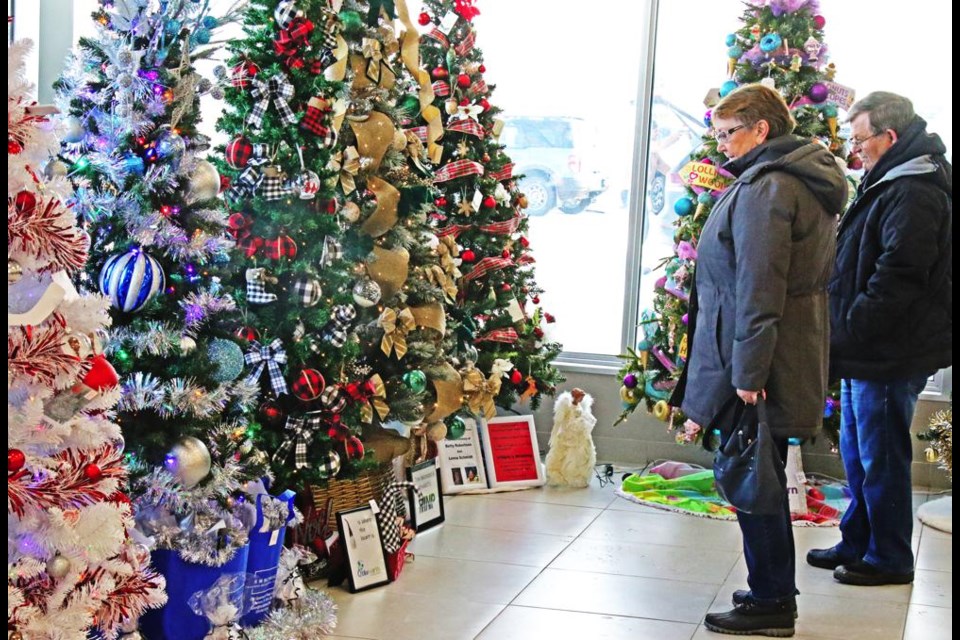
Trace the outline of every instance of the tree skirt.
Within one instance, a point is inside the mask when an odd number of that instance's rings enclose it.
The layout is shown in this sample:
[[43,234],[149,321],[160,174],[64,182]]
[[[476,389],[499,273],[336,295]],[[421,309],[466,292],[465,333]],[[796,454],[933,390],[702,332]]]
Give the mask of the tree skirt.
[[947,496],[935,500],[929,501],[921,505],[918,510],[917,515],[921,522],[936,529],[952,534],[952,496]]
[[[712,470],[705,470],[667,479],[656,473],[644,475],[631,475],[625,478],[616,493],[622,498],[651,507],[695,516],[726,520],[736,520],[736,509],[721,498],[716,491]],[[845,488],[840,482],[827,482],[811,479],[809,484],[805,485],[807,513],[793,513],[794,526],[837,526],[844,510],[849,503],[849,497]]]

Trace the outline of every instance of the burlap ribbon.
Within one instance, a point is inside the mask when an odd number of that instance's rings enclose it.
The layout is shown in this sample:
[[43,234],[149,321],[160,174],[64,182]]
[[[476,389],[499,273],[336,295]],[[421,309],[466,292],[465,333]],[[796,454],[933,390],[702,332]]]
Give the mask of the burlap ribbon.
[[384,234],[392,228],[398,221],[398,208],[400,200],[400,192],[388,182],[377,176],[370,176],[367,181],[367,187],[376,197],[376,210],[361,224],[360,231],[365,234],[375,238]]
[[492,373],[489,378],[485,378],[480,370],[473,368],[463,372],[463,392],[469,410],[477,415],[482,415],[489,419],[497,415],[494,400],[501,388],[501,376]]
[[346,75],[349,53],[349,45],[342,35],[336,35],[336,46],[330,51],[335,61],[335,62],[325,69],[324,75],[327,80],[333,82],[343,81]]
[[427,280],[431,283],[441,288],[449,302],[455,302],[458,293],[458,289],[454,279],[449,276],[440,265],[430,265],[425,268],[425,275]]
[[375,172],[379,167],[386,152],[394,142],[395,126],[389,116],[377,111],[373,111],[362,120],[349,120],[349,124],[357,139],[357,147],[362,157],[369,158],[371,162],[370,169]]
[[343,151],[338,151],[331,157],[330,164],[330,168],[334,171],[339,173],[339,180],[344,194],[348,195],[356,189],[355,178],[360,168],[360,155],[356,148],[352,146],[348,146]]
[[435,164],[439,163],[442,157],[443,147],[439,142],[443,135],[442,119],[440,110],[433,104],[435,97],[429,73],[420,67],[419,46],[419,33],[410,16],[405,0],[397,0],[396,5],[397,15],[405,29],[401,39],[401,58],[405,66],[418,83],[421,111],[420,115],[427,124],[428,129],[427,150],[431,162]]
[[436,249],[440,261],[440,265],[448,276],[456,280],[462,276],[455,258],[459,257],[459,248],[453,235],[446,235],[438,238],[439,244]]
[[436,303],[431,303],[417,307],[410,307],[416,322],[417,326],[433,329],[444,335],[446,327],[445,322],[446,315],[443,305]]
[[432,379],[436,394],[436,402],[432,411],[425,420],[429,423],[440,421],[461,408],[463,402],[462,381],[460,374],[449,363],[444,363],[442,367]]
[[375,258],[366,264],[367,273],[381,288],[381,300],[388,301],[402,287],[408,276],[410,255],[408,251],[402,247],[396,250],[386,249],[375,245],[372,250]]
[[386,391],[385,386],[379,374],[374,374],[365,384],[361,386],[361,395],[358,401],[360,404],[361,420],[370,424],[373,420],[373,414],[375,409],[381,420],[384,420],[389,413],[389,407],[386,401]]
[[408,307],[398,312],[390,308],[385,308],[378,320],[379,326],[385,331],[381,341],[381,349],[385,355],[389,357],[392,351],[396,353],[397,359],[402,359],[407,351],[407,334],[416,328],[415,319]]

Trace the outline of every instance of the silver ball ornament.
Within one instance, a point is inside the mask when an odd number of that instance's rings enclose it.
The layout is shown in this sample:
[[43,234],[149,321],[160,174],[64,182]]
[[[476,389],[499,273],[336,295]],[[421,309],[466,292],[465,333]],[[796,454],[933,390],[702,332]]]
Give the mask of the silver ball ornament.
[[8,259],[8,284],[15,284],[21,280],[23,273],[23,268],[19,263],[12,259]]
[[60,177],[65,177],[69,172],[68,166],[63,162],[59,160],[53,160],[48,162],[44,171],[45,176],[49,179]]
[[208,346],[208,357],[217,367],[210,377],[219,382],[229,382],[239,377],[243,370],[244,362],[244,356],[241,348],[234,342],[224,339],[213,339]]
[[49,575],[56,579],[62,579],[70,572],[71,564],[69,560],[63,556],[58,554],[49,560],[46,567]]
[[352,290],[352,296],[357,305],[366,308],[376,305],[380,300],[382,293],[379,285],[374,280],[364,279],[356,283]]
[[336,451],[331,450],[327,454],[327,459],[321,464],[317,468],[318,475],[323,479],[328,479],[337,476],[341,468],[341,459],[339,455]]
[[190,178],[188,192],[186,199],[188,204],[200,201],[209,200],[215,198],[219,192],[220,186],[220,176],[215,166],[207,160],[202,160],[197,163],[192,172]]
[[174,475],[188,490],[200,482],[209,474],[211,466],[211,457],[209,451],[204,443],[195,437],[187,436],[178,441],[167,455],[164,464],[168,471]]
[[219,86],[213,86],[210,91],[209,94],[213,99],[217,100],[221,100],[224,98],[224,94],[223,89]]
[[121,88],[130,88],[133,84],[133,78],[130,74],[126,73],[121,73],[117,78],[117,85]]
[[196,341],[192,338],[186,336],[182,337],[179,344],[182,354],[187,354],[191,352],[195,349],[197,345]]
[[65,132],[63,136],[63,140],[68,143],[77,143],[82,142],[85,136],[85,132],[82,121],[79,118],[71,116],[64,120]]

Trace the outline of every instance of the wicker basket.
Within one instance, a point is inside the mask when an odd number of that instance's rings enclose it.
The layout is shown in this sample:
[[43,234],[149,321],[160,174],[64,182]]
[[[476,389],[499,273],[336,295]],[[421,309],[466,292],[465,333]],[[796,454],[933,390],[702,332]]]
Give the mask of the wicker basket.
[[[365,473],[353,479],[341,479],[333,478],[324,485],[310,485],[309,490],[312,497],[314,509],[327,511],[327,523],[333,531],[337,528],[336,512],[367,505],[371,499],[380,501],[387,485],[394,480],[392,465],[384,465],[380,468]],[[331,507],[327,509],[328,502],[332,500]]]

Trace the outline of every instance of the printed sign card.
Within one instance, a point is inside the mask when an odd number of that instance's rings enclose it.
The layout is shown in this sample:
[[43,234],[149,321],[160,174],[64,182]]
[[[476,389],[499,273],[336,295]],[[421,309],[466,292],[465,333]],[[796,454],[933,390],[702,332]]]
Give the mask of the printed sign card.
[[410,491],[410,504],[407,511],[411,515],[412,527],[419,532],[444,522],[444,511],[440,477],[440,473],[435,459],[430,459],[406,469],[408,478],[419,490],[419,494]]
[[476,489],[488,489],[486,472],[482,452],[479,442],[476,419],[464,417],[465,429],[463,434],[459,439],[446,438],[438,443],[438,460],[440,465],[442,493],[447,494],[455,494]]
[[370,505],[359,508],[338,512],[337,519],[340,535],[347,557],[349,570],[350,592],[356,592],[389,583],[386,557],[374,511]]
[[490,487],[525,487],[542,486],[546,481],[540,457],[533,415],[496,417],[480,424],[480,435],[487,465],[486,469]]

